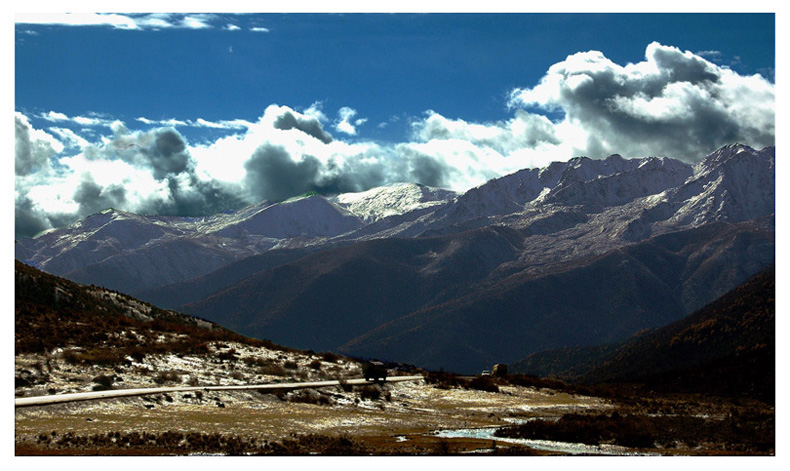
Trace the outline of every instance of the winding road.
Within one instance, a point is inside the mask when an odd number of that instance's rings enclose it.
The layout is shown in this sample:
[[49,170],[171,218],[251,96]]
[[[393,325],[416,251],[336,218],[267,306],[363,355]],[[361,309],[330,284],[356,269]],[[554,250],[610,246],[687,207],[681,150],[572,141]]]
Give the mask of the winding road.
[[[185,386],[110,390],[42,396],[15,398],[15,407],[22,407],[89,400],[146,395],[165,393],[196,391],[258,390],[289,390],[309,388],[318,388],[332,386],[338,386],[342,383],[338,380],[327,380],[329,381],[282,383],[272,383],[252,385]],[[397,382],[419,380],[423,379],[423,376],[393,376],[388,378],[386,382]],[[354,385],[365,384],[374,384],[376,381],[369,381],[362,378],[345,380],[346,384]]]

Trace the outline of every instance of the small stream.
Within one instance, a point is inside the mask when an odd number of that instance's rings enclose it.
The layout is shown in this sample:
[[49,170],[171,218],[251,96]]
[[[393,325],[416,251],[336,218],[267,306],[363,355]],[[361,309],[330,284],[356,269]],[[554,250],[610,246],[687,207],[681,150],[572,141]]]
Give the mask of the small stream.
[[430,435],[442,438],[468,438],[489,440],[510,443],[527,446],[536,449],[572,455],[615,455],[619,456],[654,455],[650,453],[637,453],[626,447],[605,444],[599,445],[589,445],[580,443],[562,442],[556,441],[497,437],[493,434],[500,427],[487,427],[485,428],[457,429],[447,429],[430,432]]

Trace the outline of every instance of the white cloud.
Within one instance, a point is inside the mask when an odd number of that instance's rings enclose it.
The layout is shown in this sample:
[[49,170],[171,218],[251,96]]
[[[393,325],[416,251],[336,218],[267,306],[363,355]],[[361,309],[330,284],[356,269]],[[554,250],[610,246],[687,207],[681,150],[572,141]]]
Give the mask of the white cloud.
[[178,24],[185,28],[192,29],[205,29],[211,27],[208,21],[211,17],[208,15],[195,15],[191,16],[186,16],[180,20],[177,24]]
[[67,146],[72,147],[76,147],[81,148],[89,146],[90,142],[70,129],[66,128],[54,128],[49,128],[49,131],[57,134],[61,141],[66,143]]
[[323,103],[320,101],[316,101],[309,106],[303,113],[306,116],[314,118],[320,122],[323,123],[327,122],[328,120],[327,116],[322,112],[323,107]]
[[70,26],[109,26],[120,29],[138,29],[139,27],[136,21],[129,16],[116,14],[88,13],[17,13],[14,20],[18,24],[52,24]]
[[189,124],[193,126],[220,129],[227,129],[231,130],[249,128],[253,123],[248,121],[239,119],[233,120],[222,120],[217,122],[213,122],[200,118],[198,118],[195,122],[190,121]]
[[[332,136],[327,127],[341,135],[358,136],[358,127],[367,122],[352,107],[340,107],[333,122],[328,119],[320,100],[302,111],[283,105],[270,104],[257,120],[157,120],[141,117],[135,120],[151,128],[143,131],[131,130],[123,122],[96,115],[73,117],[54,111],[38,116],[57,125],[46,130],[34,129],[25,115],[16,113],[16,232],[26,235],[75,220],[107,205],[142,213],[203,215],[266,199],[275,200],[310,191],[329,193],[357,191],[402,180],[463,190],[524,167],[539,167],[580,155],[600,158],[616,152],[628,157],[662,155],[697,160],[722,145],[738,140],[756,147],[773,144],[775,86],[759,76],[743,76],[709,62],[698,55],[654,43],[647,47],[645,61],[620,66],[596,51],[577,53],[553,65],[535,87],[515,89],[511,95],[512,115],[501,120],[482,123],[448,118],[431,110],[412,123],[412,142],[386,143],[355,139],[352,143]],[[227,130],[212,142],[190,143],[177,130],[183,127]],[[99,135],[93,144],[65,126],[88,126]],[[80,154],[65,156],[63,150],[78,147]],[[553,121],[540,113],[547,111],[559,112]]]
[[50,168],[49,159],[55,156],[64,150],[65,146],[62,142],[52,135],[42,130],[33,128],[27,117],[16,111],[15,116],[15,171],[17,176],[25,176],[40,173],[48,173]]
[[335,121],[334,126],[335,130],[354,137],[357,133],[356,127],[357,127],[363,124],[368,120],[365,118],[352,119],[357,115],[357,111],[349,107],[341,107],[338,112],[338,119]]
[[587,133],[589,142],[578,149],[595,158],[614,153],[637,156],[652,155],[668,155],[693,160],[723,145],[738,141],[757,147],[772,145],[774,141],[775,86],[758,75],[742,76],[727,68],[718,66],[698,55],[654,42],[647,47],[644,61],[623,66],[614,63],[598,51],[576,53],[553,66],[535,87],[513,90],[510,105],[564,112],[566,121]]
[[113,124],[114,120],[103,118],[96,116],[78,116],[70,117],[61,112],[49,111],[50,112],[40,114],[39,117],[48,121],[55,122],[67,122],[82,126],[105,126],[109,127]]
[[414,137],[417,141],[446,140],[453,139],[467,141],[482,148],[489,148],[495,150],[498,154],[506,155],[515,150],[526,148],[534,148],[544,145],[559,145],[560,140],[556,133],[555,126],[544,116],[528,113],[522,110],[516,110],[514,117],[508,120],[491,123],[470,123],[460,119],[450,120],[430,110],[425,119],[413,123]]
[[199,29],[211,28],[214,16],[207,14],[196,14],[188,15],[176,13],[126,14],[104,13],[18,13],[15,17],[15,24],[59,25],[64,26],[106,26],[118,29],[131,30],[166,29],[170,28]]
[[69,120],[68,116],[62,113],[51,111],[49,112],[41,115],[42,118],[52,121],[67,121]]

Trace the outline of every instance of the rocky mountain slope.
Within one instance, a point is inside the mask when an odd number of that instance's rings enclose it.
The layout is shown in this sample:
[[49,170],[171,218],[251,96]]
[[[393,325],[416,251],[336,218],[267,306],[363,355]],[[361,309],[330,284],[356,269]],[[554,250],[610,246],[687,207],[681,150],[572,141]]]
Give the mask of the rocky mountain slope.
[[430,368],[444,368],[451,371],[474,372],[498,362],[508,363],[533,352],[566,346],[586,346],[622,340],[643,329],[661,326],[681,318],[727,291],[732,287],[773,261],[773,232],[750,222],[736,225],[717,223],[661,236],[636,244],[584,259],[545,267],[541,273],[530,270],[513,274],[494,283],[484,284],[441,303],[435,303],[401,316],[342,345],[340,350],[355,355],[367,356],[379,352]]
[[167,218],[135,215],[112,210],[89,217],[81,223],[16,243],[17,259],[76,281],[103,285],[208,318],[239,331],[304,348],[337,349],[364,356],[385,357],[470,372],[493,361],[509,362],[541,349],[622,340],[642,328],[659,326],[681,318],[740,283],[774,261],[774,147],[757,150],[741,145],[721,147],[694,166],[669,158],[626,159],[616,155],[600,161],[582,157],[500,177],[460,195],[407,183],[328,198],[312,194],[275,204],[264,202],[236,212],[201,218]]
[[708,393],[752,397],[773,404],[775,384],[775,269],[770,267],[691,315],[661,328],[645,331],[618,345],[598,346],[585,349],[570,349],[537,353],[511,365],[514,371],[556,375],[586,383],[623,382],[645,383],[650,389]]
[[[402,184],[328,198],[314,194],[274,204],[266,201],[235,212],[200,218],[142,216],[109,209],[68,227],[15,243],[16,258],[54,274],[87,283],[98,283],[133,294],[208,274],[233,262],[274,249],[306,247],[322,248],[376,238],[446,234],[494,224],[508,226],[535,234],[562,238],[564,230],[577,229],[570,237],[594,240],[596,248],[584,243],[575,245],[601,253],[614,245],[642,240],[654,234],[695,226],[717,220],[737,222],[773,213],[774,148],[756,151],[740,144],[721,148],[695,167],[670,158],[625,159],[616,155],[603,160],[580,158],[554,163],[543,169],[527,169],[493,180],[458,196],[448,191],[411,184]],[[608,234],[593,234],[604,227]]]

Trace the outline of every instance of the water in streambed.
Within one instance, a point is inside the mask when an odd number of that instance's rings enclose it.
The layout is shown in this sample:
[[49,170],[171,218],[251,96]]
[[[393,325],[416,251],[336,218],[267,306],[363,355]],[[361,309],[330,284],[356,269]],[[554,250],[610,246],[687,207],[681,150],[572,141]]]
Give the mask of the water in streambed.
[[521,445],[536,449],[572,455],[648,455],[648,453],[638,453],[626,447],[605,444],[599,445],[590,445],[579,443],[564,442],[545,440],[523,439],[516,438],[496,437],[494,434],[498,427],[487,427],[485,428],[455,429],[449,429],[437,430],[430,433],[433,436],[444,438],[469,438],[491,440]]

